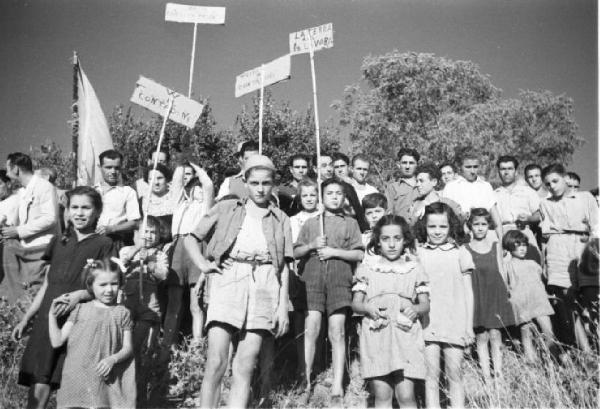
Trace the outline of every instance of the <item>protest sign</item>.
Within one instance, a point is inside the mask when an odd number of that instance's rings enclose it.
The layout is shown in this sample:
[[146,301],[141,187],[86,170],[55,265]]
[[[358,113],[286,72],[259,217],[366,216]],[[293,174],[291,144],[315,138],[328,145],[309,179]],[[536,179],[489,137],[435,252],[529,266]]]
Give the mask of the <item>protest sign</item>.
[[291,59],[289,54],[288,54],[261,66],[245,72],[237,76],[235,86],[235,97],[239,97],[253,91],[259,90],[261,86],[265,87],[290,78],[291,76]]
[[325,48],[329,48],[333,47],[333,27],[331,22],[320,26],[302,30],[289,35],[289,46],[290,54],[293,55],[301,54],[310,52],[310,44],[312,40],[313,51],[317,51]]
[[203,109],[203,105],[180,94],[150,79],[140,76],[130,101],[146,108],[160,115],[164,116],[169,106],[169,99],[173,100],[172,107],[167,118],[189,128],[193,128]]
[[172,3],[167,3],[165,11],[165,20],[170,21],[184,23],[209,24],[214,24],[221,25],[225,24],[225,7],[210,7],[187,5]]

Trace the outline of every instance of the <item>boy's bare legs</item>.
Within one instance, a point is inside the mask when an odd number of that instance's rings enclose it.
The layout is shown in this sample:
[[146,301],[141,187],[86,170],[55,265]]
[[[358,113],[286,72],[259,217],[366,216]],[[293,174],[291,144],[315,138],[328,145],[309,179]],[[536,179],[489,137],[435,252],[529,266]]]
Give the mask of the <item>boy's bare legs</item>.
[[305,321],[305,341],[304,348],[307,388],[310,389],[311,383],[311,379],[315,355],[316,345],[320,330],[322,317],[322,313],[318,311],[310,310],[307,313]]
[[229,351],[229,347],[231,342],[231,333],[232,329],[217,324],[210,327],[208,331],[208,341],[207,358],[203,382],[202,383],[200,395],[200,406],[204,408],[213,408],[218,406],[219,392],[220,384],[227,367]]
[[386,377],[382,377],[370,379],[369,383],[370,383],[371,392],[374,396],[374,408],[391,408],[393,398],[394,390],[392,386],[389,382],[390,376]]
[[337,311],[330,315],[328,319],[328,334],[332,349],[333,382],[331,392],[331,396],[343,396],[343,378],[345,359],[345,321],[346,315],[344,311],[341,312]]
[[198,295],[194,289],[194,286],[190,286],[190,311],[192,318],[192,339],[193,343],[198,344],[201,340],[203,334],[204,318],[204,312],[200,306],[201,300],[198,299]]
[[263,331],[246,331],[239,342],[236,354],[233,361],[232,382],[229,397],[228,407],[235,408],[243,408],[247,407],[250,394],[251,383],[253,372],[256,366],[265,334]]
[[50,393],[50,385],[46,384],[41,384],[37,383],[30,386],[28,393],[27,409],[45,409],[49,399]]
[[400,408],[417,408],[415,393],[414,380],[407,378],[402,375],[402,379],[398,381],[397,377],[393,377],[396,384],[394,388],[395,390],[396,398],[399,404]]

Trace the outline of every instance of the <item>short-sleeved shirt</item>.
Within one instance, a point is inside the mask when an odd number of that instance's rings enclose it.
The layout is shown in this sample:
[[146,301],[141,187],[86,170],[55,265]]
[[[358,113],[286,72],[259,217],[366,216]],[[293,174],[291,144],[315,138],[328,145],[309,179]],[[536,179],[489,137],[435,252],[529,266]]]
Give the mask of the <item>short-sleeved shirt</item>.
[[472,291],[471,287],[464,284],[463,274],[470,274],[475,267],[471,255],[467,249],[462,246],[457,246],[452,243],[446,243],[440,246],[433,246],[429,244],[425,244],[417,248],[417,255],[429,278],[430,298],[429,324],[424,326],[424,341],[449,343],[461,346],[467,346],[466,338],[468,329],[472,327],[472,322],[468,322],[468,314],[466,302],[466,291]]
[[[220,264],[231,249],[235,242],[246,215],[246,205],[248,198],[240,200],[236,199],[222,201],[216,204],[202,219],[192,234],[199,240],[208,241],[207,252],[208,257]],[[293,245],[289,218],[284,212],[269,203],[268,210],[262,220],[263,233],[267,241],[268,249],[277,272],[281,271],[286,261],[293,261]]]
[[500,186],[495,191],[500,218],[503,224],[514,223],[520,214],[525,214],[530,216],[540,209],[540,199],[537,193],[522,180],[518,180],[514,185],[508,187]]
[[290,221],[293,240],[295,243],[300,233],[301,228],[308,219],[319,216],[318,212],[309,213],[305,211],[301,211],[295,215],[290,218]]
[[418,190],[414,179],[399,179],[399,180],[388,185],[385,191],[385,196],[387,197],[388,205],[388,210],[394,214],[403,217],[406,221],[409,216],[409,209],[417,198],[418,196]]
[[363,199],[366,195],[374,193],[379,193],[378,189],[376,187],[369,184],[368,183],[360,184],[354,179],[352,179],[352,183],[351,183],[355,190],[359,200],[362,204]]
[[542,216],[541,228],[543,234],[560,234],[566,232],[589,232],[597,236],[598,234],[598,204],[592,195],[588,192],[573,192],[566,193],[560,198],[549,197],[543,200],[540,205]]
[[483,180],[479,177],[473,182],[469,182],[463,176],[459,176],[447,184],[442,192],[442,197],[452,200],[458,204],[463,212],[469,212],[474,208],[483,208],[489,211],[497,202],[495,194],[490,183]]
[[97,225],[104,226],[119,224],[126,221],[138,220],[141,218],[139,206],[136,193],[131,187],[119,185],[115,186],[111,186],[104,183],[93,186],[101,194],[103,202],[103,210]]
[[[359,227],[357,221],[351,217],[341,214],[336,215],[328,215],[324,217],[324,233],[327,239],[327,246],[340,249],[349,250],[363,249],[362,239]],[[307,220],[301,228],[300,233],[294,247],[307,245],[317,237],[321,235],[320,230],[320,217],[315,217]],[[327,261],[327,269],[331,274],[352,272],[354,263],[339,259],[331,259]],[[306,261],[303,271],[308,272],[320,271],[323,264],[319,259],[316,251],[305,256]]]

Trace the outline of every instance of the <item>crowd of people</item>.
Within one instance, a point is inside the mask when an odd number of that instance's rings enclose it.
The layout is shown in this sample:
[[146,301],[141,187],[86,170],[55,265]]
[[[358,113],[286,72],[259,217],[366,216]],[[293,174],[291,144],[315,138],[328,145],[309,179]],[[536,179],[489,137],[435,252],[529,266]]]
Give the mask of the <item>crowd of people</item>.
[[[52,390],[57,390],[58,407],[148,407],[148,356],[158,349],[165,354],[179,339],[182,314],[190,309],[192,346],[207,338],[206,361],[199,400],[201,407],[218,407],[222,380],[229,367],[232,375],[228,406],[247,407],[257,366],[261,375],[260,395],[275,386],[269,376],[278,347],[274,340],[289,332],[295,344],[295,373],[309,403],[325,334],[329,342],[332,363],[331,406],[342,408],[348,341],[352,331],[358,334],[361,372],[378,407],[391,407],[394,396],[401,407],[417,407],[415,384],[424,382],[426,407],[440,407],[440,377],[446,376],[451,406],[462,407],[465,403],[462,360],[473,342],[485,382],[502,376],[502,351],[506,331],[514,330],[520,339],[517,346],[528,360],[538,360],[537,345],[545,345],[559,363],[568,362],[570,346],[586,351],[598,350],[598,192],[579,191],[580,177],[558,164],[528,164],[521,177],[517,158],[502,155],[496,163],[500,184],[496,189],[480,175],[481,158],[468,153],[455,164],[421,163],[418,151],[402,148],[397,155],[398,177],[378,187],[369,183],[370,157],[359,153],[351,159],[340,151],[311,157],[300,153],[290,156],[287,169],[277,169],[269,158],[260,154],[257,143],[249,140],[238,147],[239,173],[227,177],[217,191],[206,171],[180,153],[152,150],[144,177],[128,185],[123,182],[123,154],[112,149],[99,155],[103,181],[94,186],[79,186],[67,192],[54,188],[55,169],[34,169],[31,158],[19,152],[8,155],[5,171],[0,171],[0,217],[2,240],[1,297],[27,308],[12,334],[16,341],[29,334],[17,382],[29,388],[28,408],[45,408]],[[289,182],[276,185],[277,172],[290,172]]]

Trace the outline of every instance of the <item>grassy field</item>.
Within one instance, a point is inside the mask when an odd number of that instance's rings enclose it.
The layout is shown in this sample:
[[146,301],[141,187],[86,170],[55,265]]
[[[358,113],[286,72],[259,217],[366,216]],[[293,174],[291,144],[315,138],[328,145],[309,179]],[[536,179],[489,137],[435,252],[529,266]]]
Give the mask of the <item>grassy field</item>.
[[[574,408],[597,408],[599,382],[598,355],[581,353],[573,350],[569,352],[570,364],[558,365],[542,347],[538,362],[526,362],[523,356],[508,348],[504,349],[504,377],[486,385],[475,360],[470,357],[465,361],[465,376],[467,408],[514,408],[518,407],[539,408],[555,407]],[[193,408],[198,406],[197,398],[201,383],[205,360],[206,345],[191,346],[186,342],[172,350],[170,362],[162,361],[156,356],[149,360],[151,384],[151,407],[162,408]],[[14,343],[9,337],[17,315],[17,310],[0,302],[0,409],[19,409],[25,407],[26,389],[16,384],[16,378],[26,339],[19,343]],[[253,399],[252,406],[259,405],[282,408],[307,407],[301,403],[301,392],[290,375],[294,370],[283,360],[275,366],[272,375],[278,385],[268,396]],[[344,401],[346,407],[364,407],[368,405],[369,395],[361,378],[359,363],[355,359],[348,363],[348,382]],[[309,403],[308,407],[329,407],[329,371],[325,371],[318,376],[316,389]],[[222,402],[226,401],[229,382],[229,376],[223,381]],[[50,408],[56,406],[51,400]]]

